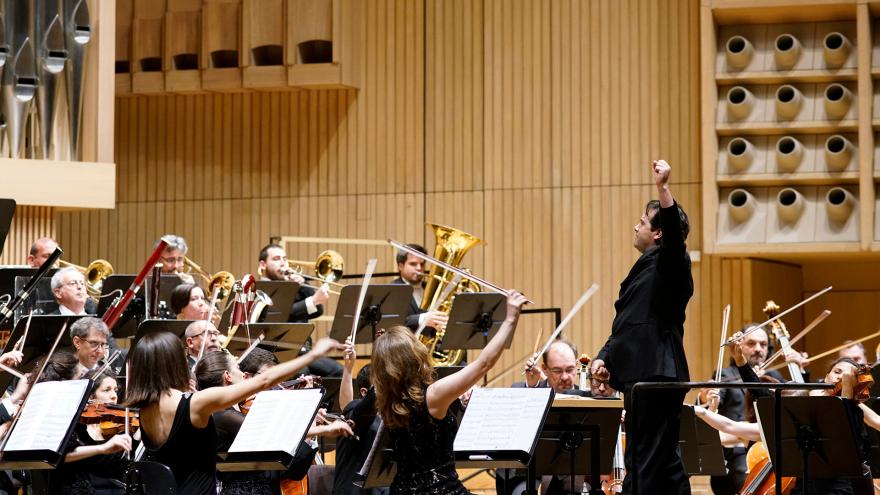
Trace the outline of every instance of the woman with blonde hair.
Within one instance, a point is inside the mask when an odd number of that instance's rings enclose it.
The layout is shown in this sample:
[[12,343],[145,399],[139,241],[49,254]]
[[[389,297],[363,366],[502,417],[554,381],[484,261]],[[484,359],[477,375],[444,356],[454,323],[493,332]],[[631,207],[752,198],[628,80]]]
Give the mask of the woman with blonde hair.
[[376,391],[377,409],[389,431],[393,450],[392,458],[397,462],[398,470],[390,489],[391,495],[405,494],[420,495],[455,495],[468,493],[457,477],[454,464],[453,443],[457,429],[455,417],[449,407],[462,395],[469,391],[494,365],[501,355],[505,343],[511,336],[516,326],[525,297],[515,291],[510,291],[507,300],[507,315],[497,334],[490,340],[478,358],[456,373],[436,381],[427,348],[417,340],[409,329],[402,326],[392,327],[375,341],[372,359],[372,378]]

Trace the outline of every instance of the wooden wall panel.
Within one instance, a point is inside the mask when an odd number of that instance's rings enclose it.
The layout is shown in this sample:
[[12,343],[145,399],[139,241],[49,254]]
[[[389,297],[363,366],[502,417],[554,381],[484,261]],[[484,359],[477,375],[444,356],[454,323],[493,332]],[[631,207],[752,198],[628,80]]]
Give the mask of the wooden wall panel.
[[0,265],[9,265],[26,264],[28,254],[33,241],[40,237],[56,237],[56,225],[53,209],[49,207],[23,206],[18,205],[16,209],[5,244],[0,255]]
[[[122,272],[138,270],[157,236],[172,231],[189,239],[193,258],[210,270],[228,269],[237,274],[255,270],[256,252],[271,234],[400,239],[434,245],[424,222],[433,221],[454,225],[488,241],[467,255],[465,264],[493,282],[522,289],[541,306],[568,308],[594,280],[602,287],[567,333],[592,357],[608,335],[618,286],[638,254],[632,247],[632,228],[654,191],[648,166],[652,158],[666,158],[672,163],[676,195],[691,215],[690,250],[701,249],[698,70],[698,0],[367,0],[362,89],[137,97],[117,100],[115,141],[118,167],[118,208],[112,212],[58,214],[57,235],[78,263],[104,255]],[[687,311],[686,344],[693,377],[707,377],[714,365],[723,304],[734,304],[732,327],[741,324],[751,297],[752,271],[750,261],[706,256],[693,264],[696,293]],[[538,331],[551,332],[550,317],[529,316],[499,369],[531,351]],[[379,256],[381,270],[395,268],[391,249],[335,246],[346,258],[348,272],[360,271],[369,256]],[[290,257],[312,259],[327,245],[288,245]]]

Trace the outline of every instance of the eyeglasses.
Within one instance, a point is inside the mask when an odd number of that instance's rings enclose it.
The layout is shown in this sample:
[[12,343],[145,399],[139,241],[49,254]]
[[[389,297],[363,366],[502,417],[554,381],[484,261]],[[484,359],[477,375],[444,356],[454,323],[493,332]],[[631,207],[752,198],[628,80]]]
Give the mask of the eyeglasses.
[[191,337],[193,338],[201,336],[206,333],[210,336],[218,337],[221,333],[220,331],[216,330],[206,330],[208,331],[203,331],[197,334],[192,335]]
[[84,281],[78,280],[72,280],[62,284],[69,287],[85,287],[86,285]]
[[93,349],[101,348],[107,350],[105,349],[109,349],[109,345],[105,340],[104,342],[100,341],[87,340],[83,340],[88,343]]
[[590,380],[591,386],[596,387],[600,387],[598,386],[605,385],[606,387],[610,384],[608,380],[603,380],[592,378]]
[[572,367],[560,368],[552,368],[549,370],[552,375],[558,376],[564,374],[574,374],[576,370],[576,366],[570,366]]
[[160,259],[166,263],[171,264],[184,263],[186,258],[182,257],[163,257]]

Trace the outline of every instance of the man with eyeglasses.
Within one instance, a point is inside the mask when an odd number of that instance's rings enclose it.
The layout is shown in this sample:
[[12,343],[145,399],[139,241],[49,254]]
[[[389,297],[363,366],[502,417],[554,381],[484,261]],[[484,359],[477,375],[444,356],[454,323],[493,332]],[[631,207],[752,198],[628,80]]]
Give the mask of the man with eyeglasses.
[[557,393],[562,393],[571,395],[590,396],[589,391],[583,391],[576,388],[578,367],[577,356],[577,347],[568,340],[556,340],[541,357],[541,364],[540,369],[534,360],[530,359],[524,368],[526,375],[526,381],[512,384],[515,388],[521,387],[540,388],[551,387]]
[[67,267],[59,270],[52,276],[50,284],[52,292],[58,304],[58,309],[48,314],[53,315],[83,315],[96,313],[94,302],[88,298],[83,274],[75,268],[71,267]]
[[[77,320],[70,326],[70,335],[74,353],[79,361],[81,376],[88,377],[89,372],[93,371],[98,367],[100,362],[112,355],[118,348],[107,326],[101,319],[94,317],[85,317]],[[113,363],[114,372],[118,372],[124,361],[124,356],[119,355]]]
[[[161,273],[166,274],[177,274],[183,283],[195,283],[194,278],[190,274],[182,272],[185,265],[185,256],[188,251],[188,245],[183,237],[171,234],[167,234],[161,238],[167,242],[167,246],[160,255],[160,262],[162,266]],[[159,241],[155,241],[157,246]]]
[[[219,338],[220,332],[212,323],[202,320],[194,322],[187,326],[184,336],[184,341],[188,357],[188,363],[191,368],[195,364],[200,352],[206,353],[220,350]],[[208,339],[204,344],[204,351],[202,351],[203,345],[203,339]]]

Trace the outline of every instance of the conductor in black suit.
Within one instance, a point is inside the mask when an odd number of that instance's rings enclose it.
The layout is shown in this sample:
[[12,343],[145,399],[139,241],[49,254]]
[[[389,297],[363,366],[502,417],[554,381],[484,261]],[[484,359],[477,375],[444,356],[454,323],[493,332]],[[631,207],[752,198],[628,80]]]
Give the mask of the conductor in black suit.
[[[670,166],[663,160],[655,160],[651,168],[660,199],[649,202],[635,227],[634,246],[642,253],[621,285],[610,336],[592,364],[593,376],[609,378],[611,386],[625,394],[625,409],[632,412],[632,388],[635,383],[646,381],[688,381],[689,373],[683,345],[683,326],[687,304],[693,293],[691,263],[685,243],[689,230],[687,215],[675,201],[669,187]],[[686,390],[643,390],[638,393],[638,417],[627,413],[625,420],[627,432],[636,432],[626,444],[625,462],[627,471],[622,492],[633,494],[633,477],[637,477],[638,494],[690,494],[690,487],[678,449],[679,431],[679,415]]]
[[[423,259],[403,251],[399,251],[396,256],[399,277],[392,280],[392,284],[406,284],[413,287],[413,295],[410,305],[409,313],[404,324],[413,331],[417,330],[420,324],[424,323],[426,327],[435,328],[439,325],[445,325],[448,321],[448,315],[437,311],[429,312],[422,310],[420,306],[424,293],[425,281],[425,263]],[[427,255],[426,248],[417,244],[407,244],[407,247]]]

